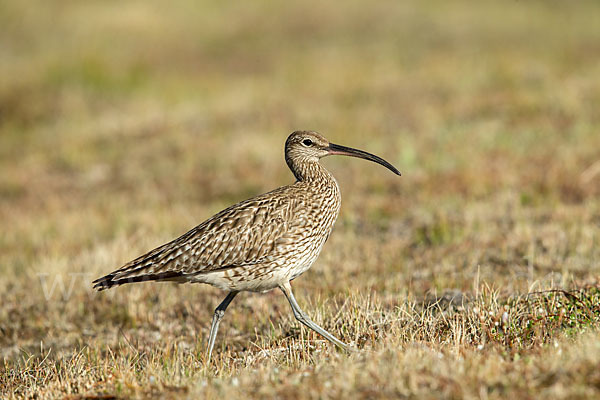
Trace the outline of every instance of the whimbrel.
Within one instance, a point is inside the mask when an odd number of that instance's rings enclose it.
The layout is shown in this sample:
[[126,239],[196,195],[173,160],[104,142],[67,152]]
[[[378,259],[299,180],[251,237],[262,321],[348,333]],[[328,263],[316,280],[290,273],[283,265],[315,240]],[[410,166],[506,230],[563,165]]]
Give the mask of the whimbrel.
[[211,326],[207,350],[209,363],[220,322],[229,304],[240,291],[264,292],[279,287],[285,295],[297,320],[343,349],[348,349],[347,345],[312,321],[299,306],[293,294],[290,282],[311,267],[329,236],[338,215],[341,203],[340,191],[336,179],[318,162],[321,158],[331,155],[343,155],[357,157],[379,163],[400,176],[399,170],[378,156],[359,150],[331,143],[317,132],[295,131],[287,139],[285,145],[285,160],[296,179],[295,183],[238,203],[218,213],[181,236],[137,258],[111,273],[94,281],[94,288],[102,290],[126,283],[149,281],[166,281],[206,283],[227,291],[227,295],[215,310]]

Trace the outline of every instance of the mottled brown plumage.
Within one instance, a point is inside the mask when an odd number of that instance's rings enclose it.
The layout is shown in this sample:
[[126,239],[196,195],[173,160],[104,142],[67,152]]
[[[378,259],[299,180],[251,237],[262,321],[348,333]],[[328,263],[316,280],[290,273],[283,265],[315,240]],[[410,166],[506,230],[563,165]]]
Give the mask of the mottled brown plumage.
[[206,283],[230,292],[215,312],[209,342],[209,359],[219,323],[230,301],[241,291],[266,291],[278,287],[285,293],[297,318],[302,322],[338,345],[345,348],[344,344],[315,324],[300,310],[293,296],[289,282],[308,269],[317,258],[332,229],[340,209],[341,201],[339,188],[335,179],[319,162],[320,157],[335,154],[348,155],[367,159],[380,163],[399,175],[398,171],[383,159],[362,151],[332,144],[316,132],[296,131],[289,136],[285,145],[285,160],[296,178],[295,183],[238,203],[220,212],[178,238],[139,257],[111,273],[94,281],[94,288],[101,290],[127,283],[153,280]]

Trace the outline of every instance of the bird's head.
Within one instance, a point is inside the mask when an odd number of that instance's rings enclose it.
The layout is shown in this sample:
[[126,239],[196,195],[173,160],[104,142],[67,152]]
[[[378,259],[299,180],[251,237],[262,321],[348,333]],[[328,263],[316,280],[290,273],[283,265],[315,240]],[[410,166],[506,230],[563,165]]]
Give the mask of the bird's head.
[[319,133],[311,131],[295,131],[287,138],[285,146],[285,157],[288,165],[294,173],[300,165],[310,163],[316,163],[323,157],[331,155],[343,155],[361,158],[375,162],[387,168],[399,176],[400,173],[393,165],[381,158],[370,153],[360,150],[331,143]]

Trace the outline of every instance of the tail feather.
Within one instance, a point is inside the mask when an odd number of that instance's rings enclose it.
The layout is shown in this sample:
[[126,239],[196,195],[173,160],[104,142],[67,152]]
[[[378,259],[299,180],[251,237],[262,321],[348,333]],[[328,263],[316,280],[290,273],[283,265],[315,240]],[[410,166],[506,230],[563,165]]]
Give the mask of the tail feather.
[[[177,280],[185,274],[179,271],[165,271],[167,272],[151,273],[140,275],[124,277],[122,275],[115,272],[109,274],[103,277],[97,279],[92,282],[94,284],[93,288],[100,291],[124,284],[130,283],[152,281],[162,281]],[[121,275],[121,277],[117,276]]]
[[93,288],[99,291],[105,290],[115,286],[129,283],[151,281],[161,281],[176,280],[181,277],[186,273],[180,271],[170,270],[168,265],[160,261],[172,251],[177,249],[176,243],[183,238],[187,237],[191,233],[189,232],[179,238],[158,247],[146,253],[127,263],[120,268],[104,276],[93,281]]

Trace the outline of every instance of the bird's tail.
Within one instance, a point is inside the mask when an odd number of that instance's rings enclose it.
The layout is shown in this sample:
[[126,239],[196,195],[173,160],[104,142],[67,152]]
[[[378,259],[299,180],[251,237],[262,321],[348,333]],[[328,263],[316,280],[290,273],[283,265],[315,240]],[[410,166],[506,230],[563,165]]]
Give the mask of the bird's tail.
[[165,256],[172,250],[177,250],[174,247],[175,240],[153,250],[131,261],[120,268],[104,276],[93,281],[93,288],[99,291],[105,290],[115,286],[130,283],[150,281],[176,281],[184,275],[184,272],[174,269],[168,264],[169,258]]
[[111,273],[93,281],[93,288],[99,291],[105,290],[117,286],[129,283],[152,281],[176,281],[183,276],[183,273],[179,271],[166,271],[168,272],[151,273],[129,276],[123,276],[116,272]]

